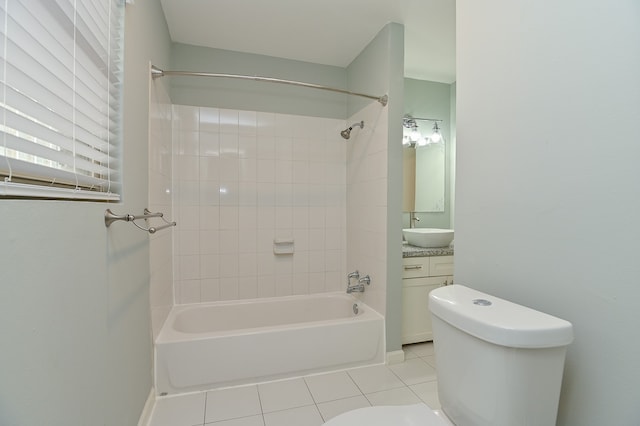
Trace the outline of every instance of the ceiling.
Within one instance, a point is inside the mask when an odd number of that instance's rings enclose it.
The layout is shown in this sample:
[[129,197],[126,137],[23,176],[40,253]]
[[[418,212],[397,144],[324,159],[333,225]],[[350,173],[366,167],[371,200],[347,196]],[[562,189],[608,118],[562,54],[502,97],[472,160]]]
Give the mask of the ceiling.
[[402,23],[405,28],[405,77],[448,83],[455,82],[455,0],[161,0],[171,37],[174,42],[283,58],[341,67],[347,67],[351,62],[388,22]]

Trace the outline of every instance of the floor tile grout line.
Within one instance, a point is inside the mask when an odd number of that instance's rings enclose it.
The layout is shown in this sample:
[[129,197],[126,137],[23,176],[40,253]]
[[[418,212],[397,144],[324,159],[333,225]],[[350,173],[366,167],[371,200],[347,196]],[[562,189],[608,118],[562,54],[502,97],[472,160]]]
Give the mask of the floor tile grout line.
[[314,403],[316,409],[323,421],[323,423],[327,421],[324,417],[318,406],[318,404],[315,398],[314,397],[312,392],[306,379],[306,377],[303,377],[303,382],[304,382],[308,392],[311,397],[311,398]]
[[255,384],[256,392],[258,395],[258,399],[260,407],[260,413],[262,420],[262,425],[264,426],[266,425],[266,421],[264,417],[265,413],[264,412],[261,395],[260,394],[259,386]]
[[208,392],[205,392],[204,395],[205,396],[204,401],[203,413],[202,424],[205,425],[206,423],[206,411],[208,395]]

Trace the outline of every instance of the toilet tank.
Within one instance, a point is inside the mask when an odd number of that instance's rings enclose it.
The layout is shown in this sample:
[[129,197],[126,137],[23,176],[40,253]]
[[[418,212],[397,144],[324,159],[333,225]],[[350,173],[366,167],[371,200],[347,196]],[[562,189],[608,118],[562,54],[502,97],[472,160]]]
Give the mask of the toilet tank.
[[429,308],[432,316],[434,344],[437,365],[438,393],[442,409],[457,426],[486,426],[555,425],[563,372],[566,349],[573,339],[572,325],[567,321],[457,284],[436,289],[429,294]]

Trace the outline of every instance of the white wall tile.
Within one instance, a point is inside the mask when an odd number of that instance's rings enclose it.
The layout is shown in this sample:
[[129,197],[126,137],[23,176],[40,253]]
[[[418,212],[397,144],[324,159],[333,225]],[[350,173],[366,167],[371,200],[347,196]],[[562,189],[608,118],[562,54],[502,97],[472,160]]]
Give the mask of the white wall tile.
[[257,133],[257,112],[253,111],[239,111],[238,117],[239,125],[238,132],[242,135],[246,135],[255,136]]
[[209,302],[216,301],[220,300],[220,280],[217,278],[212,278],[208,279],[203,279],[200,281],[201,289],[201,302]]
[[199,155],[205,157],[220,157],[220,138],[218,133],[213,133],[200,131],[199,136]]
[[236,133],[220,133],[219,137],[220,153],[220,158],[238,158],[239,154],[239,135]]
[[257,162],[256,158],[240,158],[238,162],[238,178],[240,182],[251,183],[257,183]]
[[195,131],[187,130],[179,130],[177,133],[178,142],[176,146],[177,153],[180,155],[199,155],[200,150],[199,145],[199,132]]
[[253,253],[238,253],[239,270],[238,268],[239,274],[238,272],[239,277],[247,277],[252,276],[254,277],[258,275],[258,270],[257,266],[258,262],[258,257],[257,253],[253,252]]
[[200,248],[200,254],[204,255],[215,254],[219,254],[220,252],[219,243],[220,245],[220,230],[215,230],[203,229],[198,231],[200,236],[199,240]]
[[[252,230],[253,233],[257,227],[257,220],[258,210],[256,204],[250,205],[242,205],[242,203],[239,207],[239,227],[241,230],[244,229]],[[242,187],[241,192],[242,194]]]
[[239,111],[235,110],[225,109],[219,109],[220,125],[219,129],[221,134],[238,134],[239,128]]
[[180,291],[179,289],[180,298],[179,303],[183,304],[190,303],[198,303],[201,301],[200,282],[201,281],[193,279],[195,280],[186,280],[180,281]]
[[219,234],[220,241],[219,246],[220,254],[237,254],[239,251],[239,232],[237,228],[233,229],[220,229]]
[[220,300],[237,300],[239,295],[239,290],[238,286],[239,280],[237,276],[232,277],[220,277]]
[[256,167],[256,178],[257,182],[266,182],[271,183],[275,182],[276,159],[265,158],[263,159],[258,159]]
[[293,276],[289,273],[285,275],[276,275],[275,288],[275,296],[289,296],[293,294]]
[[238,141],[238,156],[241,158],[257,158],[257,137],[254,135],[240,134]]
[[217,108],[201,107],[203,108],[199,108],[199,130],[202,132],[218,133],[219,129],[219,109]]
[[238,157],[221,157],[219,164],[219,178],[221,182],[239,182],[240,172],[240,165]]
[[236,181],[221,181],[219,189],[219,201],[221,206],[237,206],[239,201],[239,183],[236,179]]
[[252,276],[240,276],[238,279],[238,299],[252,299],[258,297],[258,279],[256,275]]
[[275,286],[275,279],[276,281],[275,275],[258,275],[258,297],[273,297],[276,295]]
[[298,138],[294,137],[292,140],[292,160],[297,161],[303,161],[307,162],[309,159],[309,144],[312,142],[306,138]]
[[205,205],[201,205],[199,208],[200,213],[199,217],[200,229],[207,230],[215,230],[219,229],[220,211],[219,207],[215,206]]
[[295,271],[293,275],[292,288],[292,295],[303,295],[310,294],[309,287],[309,273],[295,273]]
[[264,159],[275,159],[275,150],[276,140],[275,136],[263,135],[259,134],[257,138],[256,148],[257,154],[257,158]]
[[[194,200],[190,198],[185,200],[185,197],[190,196],[194,198],[191,194],[191,192],[184,196],[180,195],[179,200],[180,204],[188,204],[188,201],[196,201],[191,204],[207,205],[216,206],[220,204],[220,185],[219,181],[200,181],[198,188],[198,198]],[[187,190],[192,191],[195,189],[188,186]],[[181,181],[180,191],[182,192],[183,189]]]
[[178,255],[179,269],[179,280],[190,280],[199,279],[200,265],[200,257],[197,255]]
[[257,112],[257,135],[266,135],[275,136],[276,119],[274,113],[261,112]]
[[239,259],[237,254],[219,254],[219,276],[222,278],[237,278],[239,270]]
[[[272,204],[263,205],[259,200],[257,210],[257,227],[260,229],[271,229],[275,228],[275,206]],[[259,183],[258,185],[258,198],[260,201],[260,193],[263,189]]]
[[246,227],[246,223],[242,222],[238,232],[238,253],[257,253],[257,227]]

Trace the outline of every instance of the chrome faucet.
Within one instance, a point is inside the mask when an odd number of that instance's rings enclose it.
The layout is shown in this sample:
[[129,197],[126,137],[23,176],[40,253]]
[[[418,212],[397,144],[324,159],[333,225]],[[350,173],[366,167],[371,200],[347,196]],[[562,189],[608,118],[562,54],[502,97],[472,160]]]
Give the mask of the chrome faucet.
[[[365,284],[370,286],[370,279],[369,275],[364,276],[360,278],[359,271],[355,271],[348,274],[348,279],[347,288],[346,292],[349,294],[355,292],[365,292]],[[354,278],[357,280],[357,284],[351,284],[351,279]]]
[[410,213],[409,211],[409,226],[410,228],[414,228],[415,226],[415,222],[419,222],[420,220],[421,219],[416,216],[416,212],[411,211]]

